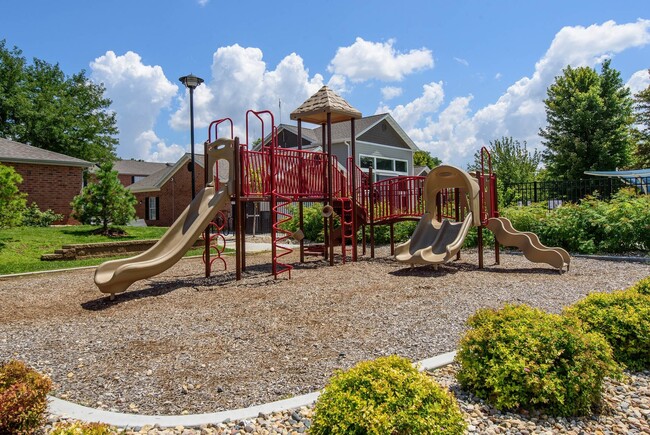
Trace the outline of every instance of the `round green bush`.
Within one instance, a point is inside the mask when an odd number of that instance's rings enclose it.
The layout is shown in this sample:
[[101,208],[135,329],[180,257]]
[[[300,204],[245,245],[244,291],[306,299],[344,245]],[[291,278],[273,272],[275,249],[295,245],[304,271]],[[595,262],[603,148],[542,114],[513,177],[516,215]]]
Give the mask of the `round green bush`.
[[47,395],[53,386],[50,379],[41,375],[20,361],[12,360],[0,367],[0,433],[21,434],[32,433],[43,424],[44,414],[47,407]]
[[396,356],[378,358],[373,361],[362,362],[347,371],[339,371],[331,379],[316,403],[310,433],[314,435],[331,434],[462,434],[466,426],[455,399],[430,378],[413,367],[409,360]]
[[628,290],[609,293],[592,293],[565,310],[565,314],[580,319],[588,330],[602,334],[607,340],[612,348],[614,357],[617,361],[631,370],[642,370],[650,368],[650,296],[639,292],[634,287]]
[[647,277],[639,281],[634,285],[630,288],[630,290],[635,291],[641,294],[650,296],[650,276]]
[[600,401],[603,378],[608,375],[620,375],[620,369],[612,357],[612,350],[600,334],[585,332],[580,322],[575,319],[547,313],[524,305],[507,305],[500,310],[480,309],[467,321],[470,328],[462,338],[456,360],[461,365],[456,377],[462,387],[501,410],[536,409],[558,416],[586,415]]

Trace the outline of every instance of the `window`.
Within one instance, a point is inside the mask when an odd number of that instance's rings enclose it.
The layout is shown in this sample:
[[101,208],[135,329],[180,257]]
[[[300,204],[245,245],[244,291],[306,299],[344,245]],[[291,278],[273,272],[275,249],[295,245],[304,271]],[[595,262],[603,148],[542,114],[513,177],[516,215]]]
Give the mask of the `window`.
[[376,166],[377,170],[392,171],[394,171],[394,161],[391,159],[381,158],[377,157],[379,158],[376,158]]
[[372,157],[364,156],[360,156],[360,167],[366,169],[370,168],[374,168],[374,158]]
[[159,197],[145,197],[145,220],[159,220]]
[[140,176],[134,175],[131,178],[131,182],[134,183],[135,183],[147,177],[143,176]]
[[375,173],[382,173],[382,179],[389,178],[401,175],[408,175],[408,163],[406,160],[394,159],[382,157],[376,157],[364,155],[359,156],[360,167],[364,169],[372,168],[375,169]]

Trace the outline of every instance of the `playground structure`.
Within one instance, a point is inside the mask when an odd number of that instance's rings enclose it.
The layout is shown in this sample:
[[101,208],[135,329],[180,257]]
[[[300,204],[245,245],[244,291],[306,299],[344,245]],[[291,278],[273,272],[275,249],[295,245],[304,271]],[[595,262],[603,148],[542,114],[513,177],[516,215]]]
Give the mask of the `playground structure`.
[[[204,260],[206,277],[210,276],[212,263],[211,251],[215,250],[218,259],[224,249],[215,243],[220,237],[210,232],[211,221],[233,202],[235,209],[235,252],[237,281],[246,267],[244,221],[246,201],[269,202],[271,212],[271,236],[272,274],[276,278],[285,272],[289,278],[293,266],[282,259],[293,251],[288,245],[289,239],[299,240],[300,262],[305,262],[305,255],[321,255],[333,266],[336,246],[340,246],[342,263],[346,261],[349,253],[351,261],[357,261],[359,244],[365,256],[368,238],[370,242],[370,256],[374,258],[374,230],[377,225],[390,225],[391,254],[399,261],[412,264],[440,264],[460,257],[460,251],[470,227],[477,227],[479,267],[483,269],[483,227],[495,231],[495,260],[499,264],[499,242],[519,247],[531,261],[548,263],[561,270],[570,261],[568,255],[542,246],[536,237],[516,232],[497,215],[496,176],[492,171],[490,156],[486,148],[481,149],[481,170],[472,175],[452,166],[437,167],[427,176],[400,176],[375,182],[372,167],[366,172],[356,165],[355,122],[362,114],[324,86],[290,115],[297,123],[297,148],[279,148],[277,141],[277,131],[271,111],[246,111],[246,143],[240,143],[230,118],[217,119],[210,124],[205,149],[207,160],[205,186],[158,243],[147,251],[132,258],[107,262],[99,266],[95,274],[95,282],[102,292],[114,295],[125,290],[135,281],[156,275],[175,264],[202,233],[205,241]],[[322,203],[323,209],[325,244],[305,246],[303,236],[304,203]],[[331,124],[350,120],[350,156],[343,166],[332,153]],[[321,124],[323,151],[302,150],[302,121]],[[393,225],[403,220],[420,220],[413,237],[395,250]],[[258,151],[249,148],[252,122],[259,123],[263,143]],[[293,233],[285,229],[283,224],[291,219],[289,210],[298,209],[299,230]],[[218,174],[219,159],[228,163],[228,174]],[[219,138],[219,126],[228,128],[231,137]],[[340,227],[334,228],[334,214],[339,215]],[[357,240],[357,230],[361,230],[361,244]]]

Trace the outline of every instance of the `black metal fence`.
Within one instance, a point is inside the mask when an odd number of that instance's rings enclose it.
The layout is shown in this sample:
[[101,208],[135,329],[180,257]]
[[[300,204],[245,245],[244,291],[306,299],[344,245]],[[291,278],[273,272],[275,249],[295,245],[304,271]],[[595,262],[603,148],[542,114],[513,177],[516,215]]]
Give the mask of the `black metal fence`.
[[565,202],[577,202],[589,195],[604,199],[608,199],[622,188],[627,187],[634,187],[641,193],[650,193],[650,177],[630,179],[624,181],[618,178],[607,178],[601,177],[597,178],[568,181],[556,181],[517,183],[505,187],[509,194],[511,205],[527,205],[531,203],[546,202],[551,210]]

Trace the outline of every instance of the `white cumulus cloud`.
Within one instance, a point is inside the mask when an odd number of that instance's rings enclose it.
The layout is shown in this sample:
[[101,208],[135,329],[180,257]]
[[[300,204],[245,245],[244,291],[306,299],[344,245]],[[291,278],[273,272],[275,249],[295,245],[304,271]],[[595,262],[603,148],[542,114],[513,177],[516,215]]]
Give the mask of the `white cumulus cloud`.
[[140,56],[136,53],[130,51],[122,55],[116,55],[113,51],[109,51],[97,58],[90,64],[92,81],[103,83],[106,89],[106,96],[113,101],[112,108],[116,113],[119,135],[118,156],[125,158],[136,158],[159,161],[158,156],[166,155],[174,158],[164,161],[172,161],[179,156],[174,156],[159,150],[166,145],[157,139],[155,150],[151,148],[153,142],[145,139],[152,131],[156,121],[162,109],[169,107],[178,91],[178,86],[168,80],[160,66],[144,65]]
[[358,36],[351,46],[338,48],[337,52],[328,67],[328,71],[345,76],[353,82],[361,82],[373,79],[384,81],[400,81],[407,75],[423,69],[432,68],[434,64],[431,50],[424,48],[411,50],[406,53],[398,52],[394,47],[395,40],[391,39],[384,43],[367,41]]
[[426,115],[434,113],[438,110],[444,99],[443,82],[433,82],[423,86],[423,95],[404,105],[399,105],[391,109],[387,106],[380,106],[376,113],[381,113],[390,112],[395,119],[407,132],[415,127]]
[[633,74],[626,84],[626,85],[630,90],[633,95],[643,90],[644,90],[650,86],[650,71],[646,69],[635,72],[634,74]]
[[465,66],[469,66],[469,62],[465,59],[456,57],[452,58],[457,62]]
[[382,97],[384,101],[388,101],[402,95],[403,89],[399,87],[388,86],[386,87],[381,88]]
[[[212,77],[194,91],[195,128],[207,127],[212,120],[227,117],[232,117],[236,127],[236,133],[243,136],[246,110],[272,110],[276,125],[281,121],[285,123],[289,121],[289,111],[297,107],[323,85],[323,77],[319,74],[310,77],[301,57],[293,52],[282,59],[274,69],[270,69],[263,59],[263,53],[259,48],[242,47],[237,44],[231,46],[218,48],[213,56]],[[170,117],[170,125],[177,130],[187,129],[189,122],[187,92],[180,102],[180,108]],[[280,113],[280,100],[282,109]]]
[[[546,123],[543,101],[546,97],[546,90],[567,65],[574,67],[585,66],[593,67],[605,59],[630,48],[644,46],[650,42],[650,20],[639,20],[632,23],[620,24],[610,21],[585,27],[579,26],[562,28],[555,36],[544,56],[536,63],[534,73],[529,77],[523,77],[509,87],[497,101],[472,113],[469,106],[472,97],[456,98],[434,118],[430,116],[424,117],[417,108],[431,91],[426,89],[422,96],[408,104],[390,109],[386,106],[379,107],[378,111],[389,111],[404,124],[406,131],[420,147],[443,159],[447,163],[463,166],[472,158],[474,152],[491,140],[504,136],[511,136],[520,141],[526,141],[534,147],[542,147],[538,132]],[[629,82],[630,86],[642,86],[643,78],[636,75]],[[429,114],[435,110],[435,104],[425,105]],[[441,84],[438,94],[444,95]],[[410,107],[414,110],[405,110]]]

